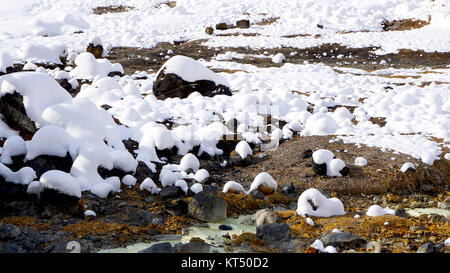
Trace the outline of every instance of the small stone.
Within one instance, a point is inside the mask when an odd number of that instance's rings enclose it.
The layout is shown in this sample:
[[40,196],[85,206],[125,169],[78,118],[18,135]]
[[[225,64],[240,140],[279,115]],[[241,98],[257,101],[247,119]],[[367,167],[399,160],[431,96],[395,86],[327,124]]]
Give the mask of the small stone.
[[215,28],[218,30],[226,30],[228,27],[226,23],[219,23],[217,24],[216,24]]
[[268,223],[281,223],[281,218],[278,214],[273,211],[272,211],[269,209],[263,209],[258,211],[257,211],[255,217],[256,215],[255,225],[258,226]]
[[433,253],[434,251],[434,247],[432,243],[428,242],[424,244],[418,248],[417,253]]
[[212,27],[206,27],[205,30],[206,34],[211,35],[212,35],[214,31]]
[[245,19],[241,20],[236,21],[236,27],[241,28],[249,28],[250,26],[250,21]]
[[231,230],[233,229],[231,225],[223,224],[218,226],[219,230]]
[[303,151],[301,157],[304,159],[312,157],[313,151],[310,149],[306,149],[308,150]]

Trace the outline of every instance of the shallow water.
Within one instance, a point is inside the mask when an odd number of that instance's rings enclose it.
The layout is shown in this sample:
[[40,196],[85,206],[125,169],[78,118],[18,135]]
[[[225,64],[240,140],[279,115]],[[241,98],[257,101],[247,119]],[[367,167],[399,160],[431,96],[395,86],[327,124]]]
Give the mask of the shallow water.
[[[189,227],[189,233],[185,235],[164,235],[154,237],[157,240],[146,243],[138,243],[121,248],[100,250],[99,253],[136,253],[155,244],[169,242],[173,246],[178,243],[187,243],[192,239],[190,238],[198,237],[202,239],[207,243],[211,245],[211,252],[216,252],[220,253],[224,252],[223,245],[223,235],[229,234],[230,235],[235,234],[239,235],[244,232],[256,233],[256,229],[255,225],[242,224],[241,221],[245,218],[255,219],[255,214],[250,214],[248,215],[244,215],[234,218],[228,218],[220,222],[211,223],[207,223],[207,226],[193,226]],[[227,224],[232,226],[233,230],[219,230],[219,226],[223,224]]]
[[414,209],[406,209],[406,211],[410,216],[417,217],[424,214],[438,214],[443,216],[448,219],[450,218],[450,210],[441,209],[437,208],[416,208]]

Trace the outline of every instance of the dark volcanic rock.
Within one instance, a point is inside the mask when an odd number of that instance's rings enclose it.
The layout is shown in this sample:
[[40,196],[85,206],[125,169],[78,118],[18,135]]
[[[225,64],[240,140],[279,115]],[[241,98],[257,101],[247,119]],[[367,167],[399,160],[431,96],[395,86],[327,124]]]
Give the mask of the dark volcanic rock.
[[175,248],[171,246],[171,244],[167,242],[163,243],[160,243],[153,245],[150,247],[143,250],[139,251],[139,253],[175,253]]
[[70,173],[71,168],[73,164],[73,161],[70,155],[67,153],[65,157],[61,157],[44,155],[39,156],[31,160],[27,161],[26,165],[34,169],[38,178],[44,173],[50,170],[60,170],[64,172]]
[[203,191],[193,196],[188,205],[189,213],[195,218],[203,221],[210,222],[214,222],[222,220],[227,217],[227,204],[225,200],[212,193]]
[[334,233],[323,235],[318,238],[319,239],[323,242],[324,246],[333,245],[331,246],[338,247],[344,247],[357,248],[361,247],[365,244],[365,240],[358,236],[350,233],[341,232],[338,232]]
[[225,224],[223,224],[219,226],[219,230],[231,230],[233,229],[231,225]]
[[258,226],[257,225],[256,235],[260,238],[267,242],[276,242],[285,240],[289,238],[290,236],[290,229],[289,225],[285,224],[277,223],[268,223]]
[[162,188],[162,189],[159,193],[160,197],[163,199],[175,198],[184,195],[184,194],[183,190],[179,187],[172,185]]
[[33,135],[37,130],[35,125],[33,121],[27,116],[24,106],[23,101],[23,97],[19,93],[15,92],[12,94],[6,94],[0,98],[0,113],[3,115],[5,123],[11,128],[20,130],[22,132]]
[[250,21],[245,19],[240,20],[236,21],[236,27],[241,28],[249,28],[250,26]]
[[165,208],[165,210],[174,216],[186,215],[188,212],[188,202],[187,204],[184,200],[178,199],[180,200],[175,200],[172,202],[170,202],[166,203]]
[[158,75],[153,85],[153,91],[155,96],[159,99],[163,99],[176,97],[181,98],[185,98],[194,92],[198,92],[204,96],[211,97],[217,95],[226,95],[231,96],[232,94],[228,87],[220,84],[216,85],[213,81],[205,80],[200,80],[193,82],[189,82],[184,80],[176,74],[171,73],[165,74],[163,69]]
[[326,175],[327,173],[327,165],[326,163],[318,164],[313,161],[315,160],[312,160],[312,167],[314,172],[319,175]]
[[138,161],[138,165],[135,172],[134,176],[137,180],[138,184],[139,183],[143,182],[146,178],[153,178],[153,174],[148,166],[142,161]]

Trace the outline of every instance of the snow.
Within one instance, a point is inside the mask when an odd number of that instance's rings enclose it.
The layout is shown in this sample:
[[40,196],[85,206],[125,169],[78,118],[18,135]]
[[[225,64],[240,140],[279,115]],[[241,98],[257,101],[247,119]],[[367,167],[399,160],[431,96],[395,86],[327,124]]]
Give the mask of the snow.
[[327,253],[337,253],[337,251],[335,247],[331,246],[324,247],[322,240],[316,239],[311,246],[312,247],[320,251],[320,252]]
[[307,217],[306,220],[307,224],[311,226],[314,226],[314,222],[311,218]]
[[355,157],[354,165],[357,166],[362,167],[367,165],[367,159],[366,159],[363,157],[357,157],[356,159]]
[[159,75],[162,71],[166,74],[172,73],[177,75],[186,81],[190,82],[194,82],[200,80],[206,80],[213,81],[216,85],[220,85],[229,86],[229,85],[226,79],[216,74],[210,70],[200,63],[193,59],[185,56],[177,55],[167,60],[165,64],[161,67],[157,74]]
[[122,183],[128,186],[134,186],[136,184],[137,180],[135,177],[129,174],[125,175],[122,179]]
[[331,151],[324,149],[319,149],[312,154],[312,157],[315,163],[319,165],[330,161],[333,159],[334,155]]
[[444,157],[446,160],[450,160],[450,153],[446,153]]
[[384,209],[381,207],[377,205],[372,205],[368,210],[366,214],[367,215],[372,217],[385,215],[389,214],[390,215],[395,215],[395,210],[389,209],[389,207],[385,207]]
[[39,181],[33,181],[28,185],[27,189],[27,193],[30,194],[34,194],[39,196],[42,191],[43,190],[41,185]]
[[197,172],[198,171],[200,167],[200,163],[196,156],[191,153],[186,153],[188,154],[184,155],[180,161],[179,167],[180,165],[180,170],[187,171],[185,170],[191,169],[195,172]]
[[35,63],[45,63],[62,64],[60,57],[67,57],[67,46],[63,43],[59,42],[55,42],[47,45],[39,44],[25,43],[21,48],[22,53],[21,58],[25,61]]
[[285,60],[285,56],[281,53],[277,53],[276,55],[272,57],[272,62],[277,63],[281,63]]
[[87,217],[96,217],[96,213],[94,211],[90,210],[86,210],[84,213],[84,216]]
[[76,57],[74,62],[76,66],[71,72],[70,70],[70,76],[79,79],[86,79],[93,80],[97,76],[105,77],[111,72],[117,72],[124,73],[123,68],[119,63],[112,64],[109,60],[105,59],[96,59],[93,54],[87,52],[83,52]]
[[94,35],[89,38],[88,44],[92,44],[94,47],[97,46],[102,45],[102,40],[99,36],[95,35]]
[[100,182],[92,186],[90,192],[91,190],[91,193],[101,198],[105,198],[109,196],[108,195],[114,191],[113,186],[109,183],[104,182]]
[[[328,199],[324,196],[316,189],[310,188],[302,193],[298,199],[297,212],[300,216],[305,217],[307,216],[326,217],[336,216],[345,214],[344,207],[342,203],[339,199],[335,198],[330,198]],[[309,201],[313,203],[316,208],[315,210],[309,202]]]
[[302,131],[301,134],[305,136],[316,135],[330,135],[335,133],[338,128],[338,126],[336,122],[333,118],[333,117],[325,113],[320,113],[320,112],[314,114],[308,118],[306,122],[305,127]]
[[444,241],[444,245],[447,247],[449,247],[450,245],[450,238],[448,238]]
[[12,164],[13,162],[11,158],[12,157],[20,155],[23,155],[27,153],[27,150],[25,142],[20,136],[11,136],[6,139],[6,140],[1,151],[0,162],[6,164]]
[[206,180],[209,176],[209,172],[205,169],[201,169],[197,171],[193,177],[193,179],[200,183]]
[[274,189],[275,192],[277,188],[277,184],[276,182],[269,173],[265,172],[261,172],[256,176],[250,186],[250,190],[249,188],[248,192],[249,193],[257,189],[261,186],[265,186]]
[[230,191],[246,193],[246,192],[242,185],[234,181],[229,181],[224,184],[222,192],[225,193],[229,192]]
[[40,177],[39,181],[43,188],[47,188],[55,190],[67,195],[76,197],[81,198],[81,191],[80,187],[75,178],[74,178],[69,174],[65,172],[57,170],[51,170],[46,172]]
[[151,193],[152,194],[158,194],[161,189],[158,188],[151,178],[146,178],[140,185],[140,191],[145,190]]
[[37,177],[35,172],[32,168],[28,167],[24,167],[19,170],[15,173],[2,163],[0,163],[0,176],[4,178],[6,182],[11,182],[17,184],[27,185],[31,183]]
[[247,158],[247,156],[254,154],[251,148],[248,143],[244,140],[242,140],[236,145],[235,150],[240,156],[243,159]]
[[344,161],[338,158],[334,159],[332,159],[327,165],[327,176],[336,177],[340,177],[343,175],[339,173],[346,165]]
[[66,131],[59,127],[51,125],[46,125],[39,129],[33,136],[30,142],[27,143],[27,149],[28,151],[26,155],[26,160],[32,160],[38,156],[43,155],[55,156],[60,157],[65,157],[68,152],[75,153],[71,147],[72,140],[71,136],[66,133]]
[[400,169],[402,173],[405,173],[409,168],[413,168],[411,169],[415,170],[414,164],[411,163],[411,162],[408,162],[404,163]]
[[185,193],[186,195],[187,193],[189,188],[185,180],[178,180],[175,182],[175,186],[180,187]]
[[194,183],[190,188],[191,191],[195,194],[199,193],[199,192],[203,191],[203,187],[202,184],[198,183]]
[[14,63],[13,58],[12,60],[11,56],[4,52],[3,52],[1,53],[0,54],[0,72],[5,73],[6,73],[6,68],[11,67],[13,67]]

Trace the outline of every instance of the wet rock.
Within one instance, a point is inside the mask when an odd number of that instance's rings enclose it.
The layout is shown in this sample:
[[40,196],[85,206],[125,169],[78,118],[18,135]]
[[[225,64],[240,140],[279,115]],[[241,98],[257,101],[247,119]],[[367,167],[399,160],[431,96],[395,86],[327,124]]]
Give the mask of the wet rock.
[[176,198],[181,196],[185,194],[184,193],[183,190],[179,187],[173,185],[162,188],[161,191],[159,193],[160,196],[163,200],[172,198]]
[[166,203],[165,208],[165,210],[174,216],[179,216],[188,214],[188,202],[187,204],[184,200],[178,199],[180,200],[173,200],[172,202]]
[[67,249],[68,245],[68,242],[64,241],[60,241],[49,245],[44,248],[44,252],[47,253],[67,253],[71,252]]
[[293,183],[288,183],[290,184],[284,185],[281,187],[281,192],[282,192],[286,195],[298,194],[297,193],[297,191]]
[[267,242],[272,243],[270,242],[282,241],[288,239],[290,236],[290,229],[289,225],[285,224],[277,223],[268,223],[257,226],[256,235],[257,237],[262,239]]
[[160,243],[153,245],[150,247],[143,250],[139,251],[139,253],[174,253],[176,252],[174,247],[172,247],[170,243],[166,242],[164,243]]
[[204,96],[212,97],[216,95],[226,95],[231,96],[232,94],[228,87],[220,84],[216,86],[215,82],[208,80],[198,80],[194,82],[190,82],[186,81],[177,75],[172,73],[165,74],[165,69],[163,69],[158,75],[153,85],[153,91],[155,96],[159,99],[173,98],[176,97],[181,98],[185,98],[189,96],[192,92],[198,92]]
[[214,33],[214,29],[211,27],[206,27],[205,29],[205,33],[209,35],[212,35]]
[[405,209],[404,208],[400,208],[395,211],[395,215],[403,218],[408,218],[409,216]]
[[263,209],[256,212],[255,225],[258,226],[265,224],[272,223],[281,223],[281,218],[278,214],[273,211],[272,211],[269,209]]
[[263,193],[258,189],[258,190],[254,190],[250,193],[253,198],[256,199],[264,199],[265,197]]
[[92,53],[95,57],[97,59],[101,58],[103,53],[103,46],[101,45],[95,45],[95,47],[93,43],[91,43],[87,46],[86,51]]
[[327,173],[327,167],[326,163],[318,164],[313,161],[315,160],[312,160],[312,167],[314,172],[318,175],[326,175]]
[[231,230],[233,229],[231,225],[223,224],[218,227],[220,231],[221,230]]
[[153,174],[148,166],[142,161],[138,161],[138,165],[135,173],[134,176],[137,180],[138,184],[139,183],[143,182],[146,178],[153,178]]
[[26,253],[26,251],[24,250],[18,245],[14,243],[4,242],[0,242],[0,253]]
[[37,130],[35,125],[33,121],[27,116],[25,108],[23,102],[23,97],[19,93],[15,92],[12,94],[6,94],[0,98],[0,114],[2,114],[4,122],[10,127],[14,129],[17,129],[22,132],[33,135]]
[[0,222],[0,240],[9,240],[14,239],[18,237],[22,234],[22,232],[21,228],[14,225],[6,224]]
[[236,27],[239,28],[249,28],[250,26],[250,21],[245,19],[240,20],[236,21]]
[[189,213],[191,215],[195,218],[203,221],[210,222],[214,222],[222,220],[227,217],[227,204],[225,200],[212,193],[203,191],[193,196],[188,205]]
[[343,232],[339,232],[337,233],[332,233],[320,236],[319,237],[318,239],[322,241],[325,246],[331,245],[335,247],[341,247],[358,248],[364,245],[365,244],[365,240],[358,236],[350,233]]
[[433,244],[429,242],[426,243],[422,245],[417,249],[417,253],[433,253],[435,250]]

